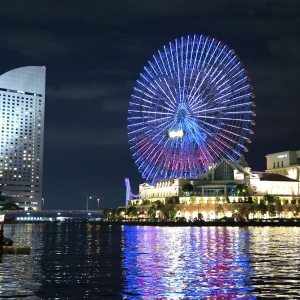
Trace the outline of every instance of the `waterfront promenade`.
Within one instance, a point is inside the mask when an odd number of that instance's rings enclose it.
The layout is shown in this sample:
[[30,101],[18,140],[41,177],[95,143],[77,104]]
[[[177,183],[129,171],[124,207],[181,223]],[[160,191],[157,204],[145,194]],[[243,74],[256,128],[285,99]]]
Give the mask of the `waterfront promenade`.
[[93,220],[95,219],[89,221],[90,224],[99,224],[116,225],[139,226],[147,226],[180,227],[205,227],[220,226],[224,227],[228,226],[231,227],[235,226],[237,227],[260,226],[300,226],[300,219],[265,219],[257,220],[259,219],[253,220],[238,221],[230,220],[224,221],[220,220],[204,221],[196,220],[198,221],[166,221],[162,220],[158,221],[149,221],[133,220],[113,221]]

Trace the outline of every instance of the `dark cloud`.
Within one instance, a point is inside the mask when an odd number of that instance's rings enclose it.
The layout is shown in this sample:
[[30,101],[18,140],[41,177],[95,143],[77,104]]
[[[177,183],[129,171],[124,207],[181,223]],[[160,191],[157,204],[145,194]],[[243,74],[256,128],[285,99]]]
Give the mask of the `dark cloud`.
[[134,192],[138,191],[138,185],[142,180],[132,159],[127,141],[127,108],[134,85],[144,67],[157,51],[174,39],[187,35],[202,34],[214,37],[229,45],[240,57],[251,79],[257,103],[254,133],[246,158],[254,169],[265,169],[265,154],[279,151],[300,149],[297,138],[300,134],[300,128],[294,123],[298,118],[300,86],[300,41],[300,1],[188,1],[184,0],[178,1],[165,0],[159,1],[6,1],[1,3],[0,17],[1,73],[26,65],[47,65],[44,172],[44,194],[47,208],[84,208],[85,200],[80,190],[101,196],[103,207],[123,205],[125,195],[124,176],[130,176]]
[[76,84],[70,83],[63,85],[58,88],[51,88],[51,87],[47,89],[47,94],[49,97],[53,97],[65,99],[70,100],[81,100],[98,99],[100,103],[105,98],[114,96],[121,93],[122,91],[126,91],[128,88],[128,82],[121,85],[114,85],[113,83],[109,84],[104,84],[92,82],[93,83],[81,84]]
[[115,128],[106,128],[103,130],[93,130],[90,128],[83,128],[80,123],[80,126],[64,127],[59,129],[47,130],[47,138],[51,139],[53,143],[52,147],[53,146],[66,147],[76,147],[84,143],[86,146],[109,147],[122,144],[127,144],[126,129],[121,127]]

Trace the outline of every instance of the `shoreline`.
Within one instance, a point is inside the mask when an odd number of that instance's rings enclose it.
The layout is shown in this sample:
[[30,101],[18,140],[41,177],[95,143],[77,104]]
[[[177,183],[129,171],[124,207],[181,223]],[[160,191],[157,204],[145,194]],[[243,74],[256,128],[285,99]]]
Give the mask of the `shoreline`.
[[153,226],[174,227],[216,227],[214,226],[221,227],[254,227],[252,226],[263,227],[269,226],[276,227],[296,227],[300,226],[300,222],[295,220],[287,221],[289,220],[279,221],[268,221],[263,221],[211,221],[203,222],[199,221],[191,222],[184,222],[176,221],[178,222],[166,221],[124,221],[126,222],[120,221],[89,221],[88,223],[92,225],[116,225],[139,226]]

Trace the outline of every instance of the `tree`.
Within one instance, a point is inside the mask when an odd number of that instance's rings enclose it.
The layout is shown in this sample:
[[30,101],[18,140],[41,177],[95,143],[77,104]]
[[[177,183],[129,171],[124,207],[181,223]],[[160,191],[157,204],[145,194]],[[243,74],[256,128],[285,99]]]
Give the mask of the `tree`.
[[151,203],[151,201],[146,199],[145,199],[143,200],[142,201],[142,205],[150,205]]
[[120,208],[117,208],[117,215],[120,219],[121,218],[126,214],[126,209],[122,207],[118,207]]
[[179,204],[180,203],[179,198],[178,196],[173,196],[173,199],[175,204]]
[[186,195],[188,196],[193,192],[194,188],[192,184],[188,183],[186,185],[185,183],[182,187],[182,192]]
[[136,217],[137,215],[137,208],[134,206],[130,207],[128,209],[128,215],[133,216],[131,217]]
[[267,205],[267,211],[268,211],[270,216],[276,216],[276,214],[280,214],[283,210],[283,208],[279,197],[277,196],[266,194],[265,196],[264,194],[263,200]]
[[259,204],[258,205],[258,211],[260,211],[261,215],[267,214],[266,213],[268,210],[268,208],[265,202],[265,200],[261,199]]
[[114,220],[116,219],[118,215],[117,214],[117,210],[113,208],[106,208],[108,209],[104,209],[103,214],[110,220]]
[[152,204],[149,209],[148,212],[148,216],[153,219],[157,218],[156,217],[156,212],[157,210],[155,204]]
[[112,208],[111,211],[111,217],[113,220],[117,219],[118,215],[117,214],[117,209]]
[[171,204],[167,206],[166,209],[166,213],[168,217],[168,219],[173,220],[175,220],[177,213],[176,205],[175,204]]
[[237,184],[236,187],[236,194],[239,196],[244,196],[248,193],[247,186],[244,184]]
[[270,216],[275,216],[276,214],[276,208],[274,204],[269,204],[268,207],[268,211]]
[[110,218],[111,208],[107,208],[103,210],[103,214],[109,219]]
[[224,209],[222,205],[223,204],[217,204],[215,208],[215,212],[217,216],[219,213],[221,214],[224,214]]
[[224,214],[224,209],[222,203],[221,205],[221,201],[220,197],[217,196],[215,199],[215,213],[216,215],[220,214]]
[[12,202],[9,202],[4,204],[2,209],[5,210],[24,210],[21,208],[16,204]]
[[240,204],[242,205],[238,205],[240,206],[238,219],[248,219],[250,211],[250,205],[248,204]]
[[203,220],[203,218],[204,218],[202,213],[198,213],[198,220]]

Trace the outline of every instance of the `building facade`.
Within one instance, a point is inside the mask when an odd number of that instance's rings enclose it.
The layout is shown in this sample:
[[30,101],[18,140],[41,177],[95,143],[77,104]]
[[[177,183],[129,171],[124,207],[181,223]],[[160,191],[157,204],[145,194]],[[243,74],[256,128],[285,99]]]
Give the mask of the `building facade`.
[[0,189],[1,195],[8,197],[14,202],[25,209],[41,209],[42,205],[43,154],[44,134],[45,89],[46,71],[46,67],[34,66],[28,66],[12,70],[0,76],[0,106],[1,124],[0,169]]
[[[194,219],[200,212],[204,217],[204,219],[213,219],[233,216],[238,207],[242,205],[248,206],[254,202],[258,204],[264,199],[265,195],[271,195],[277,198],[282,206],[282,211],[278,211],[276,216],[290,218],[298,214],[298,207],[300,207],[300,181],[278,174],[272,174],[264,172],[252,172],[246,161],[242,158],[236,162],[224,159],[220,164],[208,166],[208,172],[204,174],[199,174],[197,179],[190,180],[182,178],[159,181],[155,186],[151,186],[146,183],[140,185],[139,189],[141,198],[131,201],[131,205],[143,205],[143,200],[146,199],[155,202],[158,200],[164,204],[172,203],[175,201],[178,212],[178,217],[183,216],[188,219]],[[188,184],[193,185],[193,193],[185,192],[184,186]],[[251,217],[262,217],[257,214]]]
[[267,173],[278,174],[283,175],[288,177],[299,181],[300,179],[300,150],[296,151],[287,151],[276,153],[266,155],[266,159],[267,167],[266,171]]

